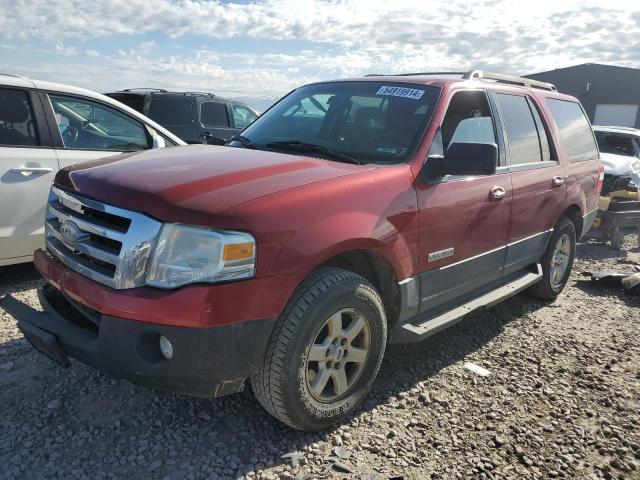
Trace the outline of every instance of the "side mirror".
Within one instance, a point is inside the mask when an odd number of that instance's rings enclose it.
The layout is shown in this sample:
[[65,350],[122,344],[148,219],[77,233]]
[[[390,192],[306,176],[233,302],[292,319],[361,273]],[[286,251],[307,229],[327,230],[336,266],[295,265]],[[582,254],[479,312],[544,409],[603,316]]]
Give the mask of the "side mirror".
[[451,144],[444,155],[443,163],[444,175],[491,175],[496,173],[498,161],[498,149],[496,143],[468,143],[455,143]]
[[444,155],[437,153],[429,156],[427,160],[427,165],[430,179],[440,178],[447,175],[491,175],[496,173],[498,161],[498,149],[496,144],[463,142],[451,144]]
[[156,149],[157,148],[164,148],[166,147],[166,143],[163,137],[158,134],[154,132],[152,136],[152,148]]

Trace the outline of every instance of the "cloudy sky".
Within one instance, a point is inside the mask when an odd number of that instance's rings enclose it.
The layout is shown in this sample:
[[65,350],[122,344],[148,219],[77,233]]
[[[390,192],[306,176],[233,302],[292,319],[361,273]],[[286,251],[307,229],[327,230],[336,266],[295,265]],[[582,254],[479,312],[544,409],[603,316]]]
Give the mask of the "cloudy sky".
[[0,0],[0,71],[73,84],[104,92],[135,86],[209,91],[237,98],[250,98],[254,105],[279,96],[298,85],[315,80],[375,73],[456,70],[480,68],[523,74],[592,61],[640,68],[640,1],[542,0],[531,1],[399,0],[299,0],[225,1],[211,0]]

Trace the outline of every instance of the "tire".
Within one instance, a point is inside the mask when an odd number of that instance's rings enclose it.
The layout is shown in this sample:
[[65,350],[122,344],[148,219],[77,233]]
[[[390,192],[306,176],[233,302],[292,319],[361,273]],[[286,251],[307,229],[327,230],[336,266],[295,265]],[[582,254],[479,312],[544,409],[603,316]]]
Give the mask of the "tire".
[[[384,354],[387,337],[386,318],[381,298],[373,286],[364,278],[352,272],[335,268],[321,268],[312,274],[296,291],[277,322],[266,350],[264,361],[250,381],[258,402],[272,415],[290,427],[305,431],[320,431],[344,420],[354,411],[368,393],[377,374]],[[331,327],[346,335],[356,330],[360,332],[356,338],[348,341],[343,335],[339,346],[332,344],[324,350],[326,362],[312,360],[322,355],[322,350],[333,336]],[[338,394],[341,384],[349,386]],[[345,370],[345,376],[336,375],[339,370]],[[341,325],[342,330],[335,329],[335,325]],[[318,344],[324,338],[323,346]],[[324,380],[326,387],[321,389]],[[357,357],[361,363],[354,362]]]
[[[562,216],[557,223],[549,241],[547,248],[540,262],[542,267],[543,275],[542,279],[527,290],[530,295],[545,300],[554,300],[563,290],[570,276],[575,256],[576,236],[576,230],[574,225],[569,218]],[[568,261],[564,273],[559,277],[555,277],[553,265],[554,261],[554,255],[559,244],[560,239],[564,237],[568,240]]]

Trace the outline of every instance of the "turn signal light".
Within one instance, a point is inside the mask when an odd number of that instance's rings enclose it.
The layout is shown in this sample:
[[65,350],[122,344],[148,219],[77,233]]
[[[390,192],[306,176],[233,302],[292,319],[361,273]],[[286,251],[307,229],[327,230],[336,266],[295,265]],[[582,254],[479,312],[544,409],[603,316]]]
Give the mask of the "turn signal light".
[[223,259],[225,261],[242,260],[247,259],[252,257],[254,253],[254,243],[241,243],[239,244],[228,244],[224,246]]

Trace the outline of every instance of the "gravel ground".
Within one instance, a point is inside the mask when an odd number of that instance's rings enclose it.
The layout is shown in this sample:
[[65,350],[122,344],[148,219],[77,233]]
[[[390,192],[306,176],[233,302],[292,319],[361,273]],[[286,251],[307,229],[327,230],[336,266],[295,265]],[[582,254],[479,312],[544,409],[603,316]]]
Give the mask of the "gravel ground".
[[[640,262],[640,251],[630,237],[626,250],[617,251],[595,243],[579,244],[574,275],[560,299],[549,305],[521,295],[472,317],[418,345],[390,347],[372,392],[350,423],[323,434],[307,434],[287,429],[265,413],[249,392],[210,401],[155,391],[110,378],[77,362],[64,371],[37,353],[26,343],[10,316],[0,313],[0,478],[139,478],[143,479],[288,478],[303,479],[324,478],[374,480],[393,478],[640,478],[640,297],[627,296],[615,288],[590,285],[577,274],[582,270],[607,268],[624,271],[630,268],[624,261]],[[11,291],[19,298],[37,306],[35,289],[40,283],[32,265],[0,268],[0,294]],[[464,362],[473,362],[490,370],[490,375],[483,378],[463,368]]]

